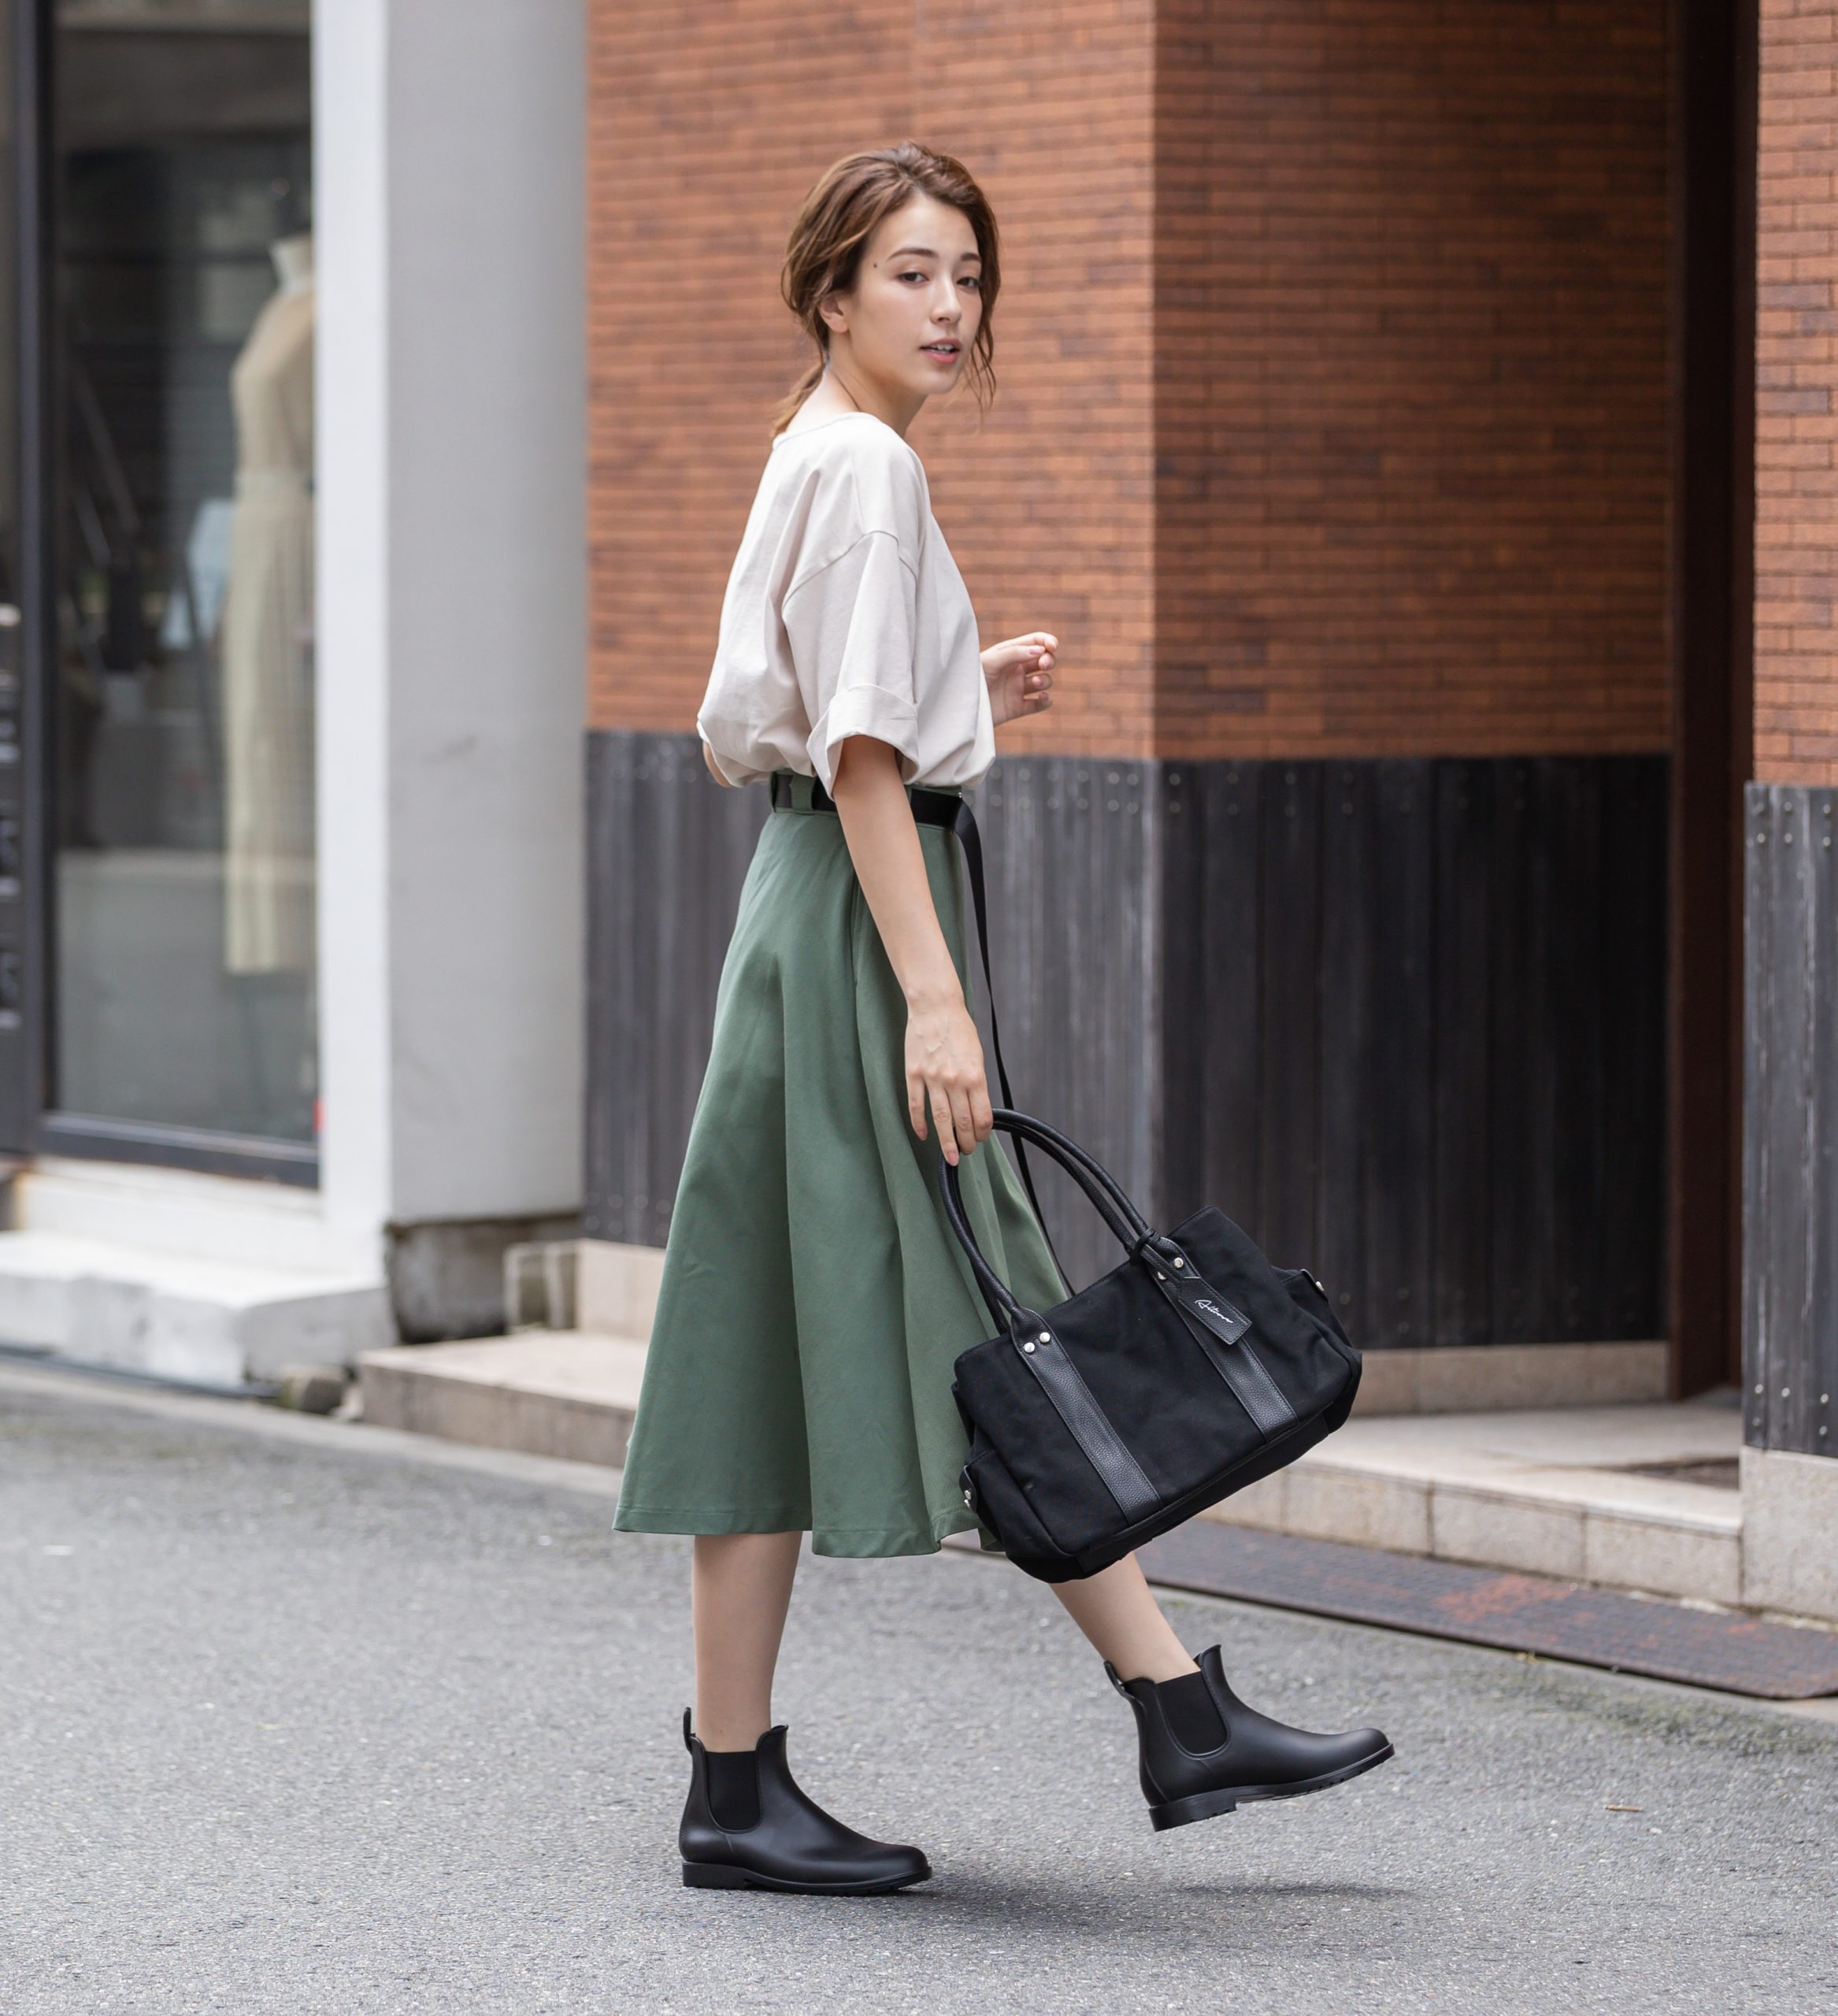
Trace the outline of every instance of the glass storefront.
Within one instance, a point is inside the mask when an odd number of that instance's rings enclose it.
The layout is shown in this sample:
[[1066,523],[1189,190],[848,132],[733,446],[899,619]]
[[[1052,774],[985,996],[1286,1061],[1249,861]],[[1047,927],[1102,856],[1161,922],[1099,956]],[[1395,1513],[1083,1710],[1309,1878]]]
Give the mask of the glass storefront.
[[50,831],[47,1102],[58,1133],[211,1136],[310,1145],[317,1132],[313,795],[313,306],[309,43],[306,0],[59,0],[51,15],[51,358],[44,411],[52,463],[47,621]]

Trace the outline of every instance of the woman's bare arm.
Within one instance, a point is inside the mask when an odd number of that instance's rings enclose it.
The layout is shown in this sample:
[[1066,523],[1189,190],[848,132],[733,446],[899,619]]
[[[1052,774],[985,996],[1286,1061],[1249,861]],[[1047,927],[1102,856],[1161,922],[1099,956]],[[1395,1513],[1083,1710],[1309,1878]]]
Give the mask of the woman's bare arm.
[[717,783],[725,788],[729,788],[728,781],[721,773],[715,762],[712,750],[709,744],[705,742],[701,744],[705,765]]
[[917,826],[892,747],[876,737],[848,736],[839,748],[832,794],[858,878],[908,1006],[905,1062],[910,1120],[920,1139],[926,1135],[925,1106],[929,1096],[942,1154],[954,1164],[989,1135],[993,1125],[980,1039],[936,911]]

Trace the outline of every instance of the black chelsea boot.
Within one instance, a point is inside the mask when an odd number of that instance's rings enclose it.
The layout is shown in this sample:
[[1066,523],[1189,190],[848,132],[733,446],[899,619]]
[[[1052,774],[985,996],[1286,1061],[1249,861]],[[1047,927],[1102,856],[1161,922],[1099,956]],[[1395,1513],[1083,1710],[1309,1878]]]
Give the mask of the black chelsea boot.
[[845,1826],[809,1798],[791,1777],[785,1755],[786,1726],[769,1729],[752,1751],[710,1753],[692,1732],[691,1710],[685,1709],[683,1735],[692,1759],[691,1783],[679,1830],[684,1883],[691,1886],[861,1896],[898,1890],[931,1877],[929,1861],[918,1848],[876,1841]]
[[1227,1685],[1217,1644],[1197,1655],[1198,1673],[1159,1683],[1143,1677],[1124,1682],[1108,1661],[1105,1670],[1114,1685],[1131,1701],[1138,1725],[1140,1781],[1154,1829],[1162,1830],[1231,1811],[1243,1802],[1298,1796],[1343,1783],[1391,1757],[1394,1747],[1380,1731],[1369,1727],[1342,1734],[1314,1733],[1284,1725],[1243,1704]]

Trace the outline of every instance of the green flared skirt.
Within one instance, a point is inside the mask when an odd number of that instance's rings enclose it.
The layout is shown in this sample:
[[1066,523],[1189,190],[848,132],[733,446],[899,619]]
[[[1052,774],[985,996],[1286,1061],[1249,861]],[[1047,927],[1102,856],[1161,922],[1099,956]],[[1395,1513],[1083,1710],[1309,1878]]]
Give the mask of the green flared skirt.
[[[774,809],[758,837],[718,984],[711,1052],[695,1111],[670,1223],[649,1349],[614,1523],[619,1529],[683,1533],[809,1531],[817,1553],[865,1557],[932,1552],[947,1534],[976,1525],[958,1481],[968,1443],[950,1393],[954,1358],[995,1328],[939,1197],[936,1123],[921,1141],[909,1120],[904,1070],[906,1006],[858,881],[837,814],[810,808],[810,779],[795,777],[794,804]],[[1069,1295],[1000,1134],[993,1132],[958,1166],[966,1214],[984,1254],[1025,1305],[1048,1308]],[[971,999],[958,839],[944,828],[918,827],[932,896],[954,962]]]

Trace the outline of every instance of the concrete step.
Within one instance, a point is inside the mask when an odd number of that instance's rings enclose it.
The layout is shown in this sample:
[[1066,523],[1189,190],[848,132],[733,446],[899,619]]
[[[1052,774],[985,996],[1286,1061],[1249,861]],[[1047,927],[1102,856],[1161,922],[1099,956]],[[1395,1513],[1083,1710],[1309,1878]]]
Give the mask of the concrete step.
[[365,1421],[465,1443],[617,1466],[623,1463],[647,1354],[643,1340],[602,1332],[525,1331],[503,1337],[424,1346],[398,1347],[366,1353],[358,1362]]
[[236,1262],[46,1228],[0,1232],[0,1338],[167,1376],[231,1384],[271,1377],[283,1367],[300,1363],[345,1364],[395,1337],[387,1286],[361,1274]]
[[[1730,1472],[1740,1454],[1742,1421],[1736,1408],[1695,1403],[1358,1418],[1286,1470],[1225,1501],[1205,1516],[1230,1524],[1732,1606],[1741,1602],[1741,1494],[1705,1479]],[[370,1352],[359,1362],[365,1419],[455,1440],[617,1466],[623,1461],[644,1364],[645,1343],[623,1334],[524,1332],[508,1337]]]
[[1298,1463],[1214,1506],[1206,1516],[1229,1524],[1732,1606],[1742,1602],[1742,1499],[1740,1490],[1703,1480],[1733,1473],[1742,1443],[1741,1414],[1736,1406],[1694,1403],[1355,1419]]

